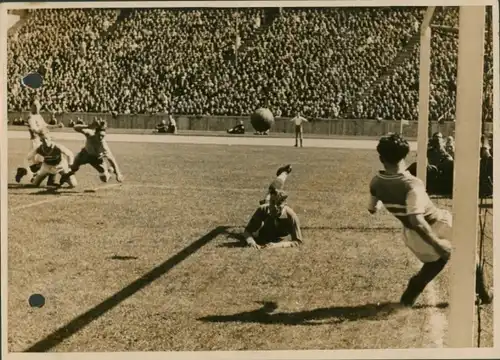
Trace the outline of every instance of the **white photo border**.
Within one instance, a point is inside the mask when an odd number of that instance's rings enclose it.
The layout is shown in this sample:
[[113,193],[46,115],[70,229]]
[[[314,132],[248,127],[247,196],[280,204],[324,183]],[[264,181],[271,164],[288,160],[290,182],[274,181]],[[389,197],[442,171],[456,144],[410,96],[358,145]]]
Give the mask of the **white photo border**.
[[[409,349],[365,350],[277,351],[211,351],[189,352],[154,352],[66,353],[8,353],[8,338],[7,334],[8,322],[7,303],[8,297],[8,235],[8,193],[7,189],[8,167],[7,91],[7,50],[8,10],[21,9],[64,8],[137,8],[222,7],[354,7],[406,6],[492,6],[493,32],[493,63],[494,67],[493,108],[494,148],[500,148],[500,125],[498,117],[500,108],[499,47],[499,0],[442,0],[438,1],[424,0],[361,0],[353,1],[333,0],[329,1],[202,1],[100,2],[48,2],[0,3],[0,68],[2,79],[0,83],[0,109],[1,113],[0,130],[0,234],[1,246],[0,250],[1,262],[0,274],[1,278],[1,358],[7,360],[91,360],[134,360],[140,357],[144,360],[152,360],[169,358],[173,360],[212,359],[242,360],[251,359],[367,359],[383,358],[388,359],[408,359],[412,358],[433,359],[471,359],[475,358],[490,359],[500,357],[499,341],[495,341],[494,348],[466,349]],[[494,302],[494,339],[500,330],[500,313],[497,306],[500,302],[496,296]],[[499,230],[500,217],[494,210],[493,215],[493,225],[494,239]],[[500,287],[500,267],[494,265],[494,288]],[[494,263],[499,257],[500,247],[493,241]],[[500,179],[500,164],[495,160],[494,171],[494,178]],[[495,181],[494,186],[494,193],[500,192],[500,181]],[[494,209],[500,206],[498,198],[493,197]]]

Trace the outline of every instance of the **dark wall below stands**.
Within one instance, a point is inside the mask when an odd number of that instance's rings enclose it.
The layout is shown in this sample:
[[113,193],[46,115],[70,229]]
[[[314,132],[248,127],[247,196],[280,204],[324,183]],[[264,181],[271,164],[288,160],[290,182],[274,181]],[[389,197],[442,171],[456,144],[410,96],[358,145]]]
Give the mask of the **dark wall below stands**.
[[[357,119],[338,119],[334,120],[324,119],[310,119],[309,123],[304,123],[304,133],[323,135],[370,136],[377,137],[392,132],[400,132],[400,122],[396,121]],[[109,114],[78,113],[56,115],[56,119],[60,120],[66,127],[71,119],[81,118],[86,122],[90,122],[96,116],[106,119],[110,128],[125,129],[153,129],[166,116],[162,114],[152,115],[123,115],[113,116]],[[242,119],[248,131],[253,131],[249,117],[213,116],[202,116],[174,115],[179,130],[216,131],[224,131],[232,127]],[[271,132],[278,133],[294,133],[294,124],[287,118],[277,118]],[[455,122],[446,122],[442,124],[432,123],[432,131],[440,131],[446,136],[453,134]],[[417,137],[418,125],[417,121],[411,121],[403,130],[404,135],[408,137]],[[26,118],[28,113],[9,112],[8,117],[11,124],[14,119],[21,117]],[[493,132],[492,123],[486,123],[485,132]],[[51,117],[47,114],[42,114],[47,121]]]

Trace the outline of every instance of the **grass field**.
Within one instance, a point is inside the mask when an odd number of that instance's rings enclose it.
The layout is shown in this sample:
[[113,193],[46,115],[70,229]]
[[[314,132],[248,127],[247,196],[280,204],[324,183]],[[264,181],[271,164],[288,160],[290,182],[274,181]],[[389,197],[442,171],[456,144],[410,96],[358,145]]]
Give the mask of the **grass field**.
[[[392,304],[397,302],[410,277],[420,265],[402,243],[400,224],[386,212],[371,217],[366,211],[367,189],[370,178],[379,167],[376,152],[367,150],[182,144],[113,143],[110,144],[126,176],[124,184],[101,184],[92,168],[83,168],[78,174],[79,188],[53,194],[41,189],[23,189],[12,187],[9,191],[9,351],[142,351],[347,349],[440,347],[446,330],[448,270],[427,290],[413,310],[396,310]],[[289,203],[300,216],[306,243],[302,248],[254,250],[240,246],[238,236],[262,197],[278,166],[288,163],[295,167],[285,187],[290,195]],[[28,147],[27,140],[9,140],[9,175],[11,180]],[[481,310],[481,346],[492,346],[492,305]],[[46,297],[46,305],[38,310],[28,307],[28,296],[38,292]],[[76,152],[83,142],[60,141]],[[492,243],[488,240],[486,258],[492,263]],[[450,206],[449,200],[438,200],[440,206]]]

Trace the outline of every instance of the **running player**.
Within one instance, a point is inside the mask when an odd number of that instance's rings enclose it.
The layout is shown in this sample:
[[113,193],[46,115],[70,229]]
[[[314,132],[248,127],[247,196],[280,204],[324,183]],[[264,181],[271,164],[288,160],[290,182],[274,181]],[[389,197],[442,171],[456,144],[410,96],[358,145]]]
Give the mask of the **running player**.
[[[63,176],[70,173],[70,166],[73,162],[74,158],[73,153],[63,145],[57,144],[51,140],[46,130],[43,131],[39,133],[40,145],[29,153],[26,159],[27,162],[34,162],[36,157],[41,166],[31,183],[38,188],[47,176],[59,174]],[[75,187],[77,184],[76,180],[74,176],[69,176],[67,181],[70,187]]]
[[[38,100],[34,100],[31,106],[28,120],[28,124],[30,137],[30,152],[41,145],[40,137],[40,133],[47,132],[49,128],[60,127],[62,125],[48,125],[40,114],[41,106],[40,102]],[[31,173],[31,179],[32,181],[40,168],[43,165],[35,160],[33,160],[24,167],[18,167],[15,179],[17,183],[20,183],[23,177]],[[50,174],[47,183],[50,186],[54,185],[55,179],[55,175]]]
[[[370,195],[369,212],[373,214],[383,206],[403,224],[404,230],[404,240],[407,246],[423,264],[420,271],[410,279],[407,287],[400,300],[401,305],[412,307],[425,288],[443,269],[447,263],[452,251],[452,247],[450,242],[452,233],[452,216],[449,211],[437,208],[431,201],[421,180],[411,174],[406,170],[405,159],[409,151],[409,143],[397,133],[381,138],[377,147],[379,158],[384,167],[372,180],[370,184]],[[485,288],[483,269],[478,265],[476,273],[476,293],[482,303],[491,303],[493,294]]]
[[[76,156],[71,168],[71,172],[61,178],[61,184],[65,182],[68,178],[76,173],[82,165],[90,164],[93,168],[97,170],[99,174],[99,178],[104,182],[108,182],[111,177],[110,172],[111,171],[115,173],[117,182],[122,182],[123,177],[118,167],[117,162],[112,153],[105,139],[107,124],[105,120],[99,120],[95,118],[91,125],[74,125],[74,130],[83,134],[86,138],[85,146]],[[111,164],[111,170],[109,167]]]
[[283,166],[278,169],[276,175],[277,176],[275,180],[269,185],[267,194],[263,200],[260,200],[260,205],[262,205],[268,203],[270,199],[271,193],[277,190],[283,190],[284,188],[285,182],[288,176],[291,172],[292,171],[292,167],[289,163],[288,165]]
[[[298,246],[303,243],[299,219],[295,212],[286,203],[288,196],[283,190],[271,191],[270,200],[268,203],[259,206],[252,216],[244,231],[243,235],[247,246],[258,249],[263,248],[285,248]],[[284,240],[286,236],[291,236],[291,240]]]

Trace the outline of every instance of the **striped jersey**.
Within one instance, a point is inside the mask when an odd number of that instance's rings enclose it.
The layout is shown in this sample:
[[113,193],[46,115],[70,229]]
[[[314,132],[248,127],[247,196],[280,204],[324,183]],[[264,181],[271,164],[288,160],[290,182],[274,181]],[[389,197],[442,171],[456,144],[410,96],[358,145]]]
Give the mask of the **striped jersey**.
[[43,146],[43,145],[40,146],[36,149],[36,153],[44,157],[44,161],[42,161],[48,165],[53,166],[59,165],[61,162],[66,149],[61,149],[61,145],[54,145],[50,147]]
[[427,193],[424,183],[418,178],[412,175],[407,171],[396,174],[388,174],[383,171],[379,171],[373,178],[370,184],[370,193],[371,197],[369,207],[369,211],[375,211],[378,203],[381,202],[388,211],[399,220],[407,228],[411,228],[408,218],[409,215],[422,214],[427,222],[431,225],[437,221],[441,220],[444,215],[441,210],[434,205]]

